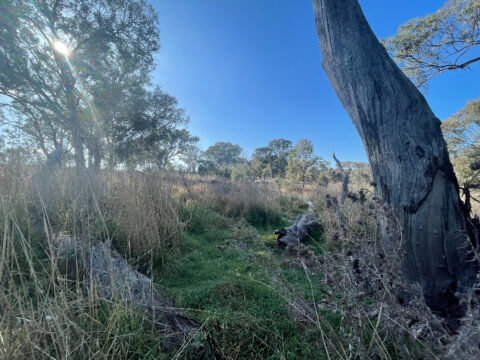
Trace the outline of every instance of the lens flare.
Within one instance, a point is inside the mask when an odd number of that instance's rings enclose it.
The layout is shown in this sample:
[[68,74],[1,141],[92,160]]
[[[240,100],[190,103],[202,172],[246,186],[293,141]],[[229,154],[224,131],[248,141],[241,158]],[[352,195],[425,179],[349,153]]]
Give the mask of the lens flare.
[[56,52],[60,54],[66,56],[64,57],[69,57],[71,53],[71,51],[67,46],[67,45],[59,40],[54,40],[52,44],[53,47]]

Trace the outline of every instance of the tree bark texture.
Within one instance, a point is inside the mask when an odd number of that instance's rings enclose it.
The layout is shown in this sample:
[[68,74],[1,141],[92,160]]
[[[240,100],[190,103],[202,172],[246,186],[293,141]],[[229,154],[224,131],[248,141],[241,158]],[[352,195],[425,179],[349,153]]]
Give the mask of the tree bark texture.
[[285,247],[289,245],[298,245],[302,243],[311,236],[315,229],[320,229],[320,224],[316,220],[316,215],[311,211],[306,214],[300,214],[292,225],[288,227],[279,230],[275,230],[275,234],[277,235],[277,245],[281,247]]
[[316,24],[322,52],[323,66],[337,95],[350,116],[363,141],[372,169],[377,197],[394,209],[401,227],[401,238],[403,246],[403,271],[407,279],[421,284],[427,304],[435,311],[446,317],[458,317],[463,314],[456,293],[465,293],[471,288],[475,280],[477,264],[473,262],[467,226],[468,219],[459,196],[458,185],[440,128],[440,122],[433,113],[424,97],[392,60],[374,34],[364,16],[357,0],[313,0]]
[[335,160],[336,164],[342,175],[342,193],[341,198],[340,207],[342,207],[346,199],[349,192],[348,188],[349,182],[349,175],[344,169],[340,161],[336,156],[334,152],[333,154],[333,159]]

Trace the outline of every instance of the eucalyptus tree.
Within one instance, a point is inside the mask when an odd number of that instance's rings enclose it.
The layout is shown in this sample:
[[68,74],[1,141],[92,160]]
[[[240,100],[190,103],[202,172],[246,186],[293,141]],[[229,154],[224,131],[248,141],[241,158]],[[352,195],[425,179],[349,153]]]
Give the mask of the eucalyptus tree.
[[480,188],[480,98],[467,102],[465,107],[442,122],[442,128],[449,150],[450,155],[455,171],[460,183],[467,192],[467,188]]
[[99,164],[105,135],[104,131],[115,119],[123,101],[131,89],[148,83],[150,73],[154,67],[154,54],[159,48],[159,35],[156,12],[145,0],[36,0],[30,1],[12,0],[0,2],[0,92],[3,109],[9,108],[11,112],[9,119],[17,119],[14,125],[24,129],[46,153],[55,148],[60,137],[66,135],[73,148],[76,165],[80,169],[85,166],[85,145],[95,158],[94,163]]
[[446,4],[433,14],[413,19],[399,27],[396,35],[384,40],[384,44],[392,56],[408,76],[419,86],[425,86],[428,81],[436,75],[447,71],[465,69],[480,61],[478,50],[480,46],[480,2],[476,0],[449,0]]
[[[349,114],[363,141],[371,165],[376,197],[395,212],[400,226],[399,233],[383,231],[383,242],[387,255],[400,257],[403,261],[403,273],[409,281],[421,283],[427,304],[435,311],[448,318],[458,318],[464,311],[458,295],[468,293],[475,281],[478,265],[472,258],[472,245],[470,240],[478,240],[474,227],[459,196],[458,185],[440,127],[440,122],[434,115],[424,97],[388,55],[383,45],[378,41],[364,16],[357,0],[313,0],[317,31],[322,52],[323,66],[338,97]],[[394,247],[396,235],[402,239],[402,249],[397,254]],[[380,221],[384,229],[389,229],[388,216],[382,216]]]
[[218,142],[206,149],[203,155],[204,155],[205,159],[211,161],[216,165],[220,167],[231,167],[243,162],[245,160],[241,157],[243,150],[239,145],[228,142]]
[[115,123],[109,130],[112,135],[111,141],[116,160],[120,162],[134,162],[139,165],[148,166],[153,166],[158,169],[164,169],[174,158],[182,153],[189,146],[193,145],[199,141],[198,137],[192,135],[182,127],[188,123],[189,119],[184,110],[178,107],[176,98],[166,93],[157,87],[153,90],[139,89],[134,97],[128,97],[134,101],[124,108],[124,112],[118,115]]
[[252,170],[258,177],[262,177],[265,174],[271,174],[272,177],[283,177],[286,173],[288,162],[288,158],[292,145],[291,141],[280,138],[270,141],[266,147],[256,148],[252,155]]
[[301,139],[290,151],[288,158],[287,173],[288,178],[294,181],[300,181],[302,185],[302,190],[307,182],[307,181],[317,179],[320,172],[326,170],[327,166],[327,162],[318,156],[314,155],[314,148],[312,142],[307,139]]

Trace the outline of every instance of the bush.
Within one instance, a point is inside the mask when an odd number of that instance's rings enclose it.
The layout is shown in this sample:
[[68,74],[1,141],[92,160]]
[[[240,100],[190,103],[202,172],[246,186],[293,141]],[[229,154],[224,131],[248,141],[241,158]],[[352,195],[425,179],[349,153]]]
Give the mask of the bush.
[[240,164],[238,165],[232,169],[231,175],[231,179],[236,182],[243,182],[247,181],[252,180],[252,176],[248,164]]

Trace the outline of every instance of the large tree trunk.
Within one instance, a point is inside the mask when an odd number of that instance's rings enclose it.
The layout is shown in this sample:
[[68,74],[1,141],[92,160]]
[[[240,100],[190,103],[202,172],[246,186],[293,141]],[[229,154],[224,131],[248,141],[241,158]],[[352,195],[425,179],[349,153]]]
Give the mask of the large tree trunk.
[[74,150],[74,159],[77,171],[77,173],[83,173],[85,169],[86,164],[85,163],[85,158],[84,145],[78,129],[73,129],[72,132],[72,146]]
[[440,122],[435,116],[423,96],[391,59],[370,28],[362,12],[357,0],[313,0],[318,35],[322,51],[323,66],[340,100],[349,114],[363,141],[372,169],[377,197],[393,208],[399,220],[403,245],[403,269],[407,280],[421,283],[427,304],[442,315],[451,318],[462,316],[456,292],[465,293],[474,283],[477,266],[471,259],[469,236],[467,229],[468,216],[465,212],[459,197],[457,182],[440,128]]

